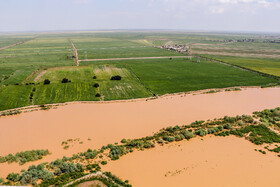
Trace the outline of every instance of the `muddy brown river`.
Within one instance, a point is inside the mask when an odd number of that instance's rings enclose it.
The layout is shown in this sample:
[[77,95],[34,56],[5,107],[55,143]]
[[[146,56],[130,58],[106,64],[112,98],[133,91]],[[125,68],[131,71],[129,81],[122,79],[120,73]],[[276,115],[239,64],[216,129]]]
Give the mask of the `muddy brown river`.
[[204,186],[211,187],[265,187],[263,186],[275,187],[279,187],[279,177],[280,159],[274,154],[270,152],[265,155],[253,150],[261,148],[245,140],[234,136],[226,137],[217,137],[213,136],[201,139],[195,138],[189,141],[184,141],[164,146],[158,146],[154,149],[136,152],[126,155],[119,160],[111,162],[101,169],[106,171],[110,171],[124,180],[128,179],[133,187],[187,187],[185,186],[200,187]]
[[[150,135],[155,132],[164,127],[178,125],[188,124],[196,120],[204,120],[222,117],[226,115],[231,116],[246,114],[250,114],[254,111],[278,107],[280,106],[280,88],[246,88],[241,91],[231,92],[221,92],[213,94],[185,94],[161,97],[158,99],[146,101],[147,100],[102,103],[80,103],[70,104],[46,111],[38,111],[23,113],[19,115],[0,118],[0,157],[12,153],[35,149],[49,149],[52,154],[46,157],[42,160],[20,166],[17,164],[0,164],[0,177],[4,177],[11,172],[18,172],[23,168],[27,169],[29,165],[36,164],[47,161],[51,161],[64,156],[68,156],[81,151],[85,151],[89,148],[98,148],[109,143],[119,142],[123,138],[137,138]],[[65,150],[61,144],[64,140],[80,138],[80,140],[69,144],[69,149]]]

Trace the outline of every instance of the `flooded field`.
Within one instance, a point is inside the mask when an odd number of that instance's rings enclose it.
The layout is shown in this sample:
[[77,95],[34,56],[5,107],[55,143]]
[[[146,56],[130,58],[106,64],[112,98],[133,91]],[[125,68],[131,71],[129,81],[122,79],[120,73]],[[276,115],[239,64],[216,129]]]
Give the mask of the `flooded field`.
[[259,147],[243,139],[231,136],[229,137],[211,137],[201,138],[196,138],[189,141],[183,141],[179,143],[174,143],[164,146],[158,146],[154,149],[143,151],[139,151],[125,156],[119,160],[111,162],[102,169],[107,170],[124,179],[128,179],[133,186],[138,187],[153,187],[157,186],[164,187],[177,186],[175,187],[196,186],[219,187],[224,186],[228,187],[241,186],[256,186],[267,186],[274,187],[279,186],[278,176],[279,177],[280,158],[271,153],[264,155],[254,150]]
[[[17,164],[0,164],[0,177],[4,177],[11,172],[19,172],[22,168],[26,168],[32,164],[37,164],[46,161],[51,161],[64,156],[72,156],[72,154],[92,148],[93,149],[98,148],[109,143],[119,142],[123,138],[137,138],[149,135],[164,127],[178,125],[188,124],[196,120],[204,120],[222,117],[226,115],[231,116],[246,114],[250,114],[254,111],[262,110],[266,108],[274,108],[280,106],[280,88],[248,88],[241,91],[231,92],[223,92],[212,94],[206,94],[194,95],[190,94],[167,96],[158,99],[146,101],[147,100],[101,103],[71,104],[46,111],[39,111],[24,113],[16,116],[0,117],[0,138],[1,156],[22,151],[37,149],[48,149],[52,154],[39,161],[20,166]],[[68,149],[64,149],[61,143],[70,139],[73,139]]]

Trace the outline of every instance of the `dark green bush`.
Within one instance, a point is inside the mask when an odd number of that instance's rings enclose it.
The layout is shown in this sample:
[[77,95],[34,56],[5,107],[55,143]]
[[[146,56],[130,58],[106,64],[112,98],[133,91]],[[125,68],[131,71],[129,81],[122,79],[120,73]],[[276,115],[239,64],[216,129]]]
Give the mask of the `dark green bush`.
[[12,173],[8,174],[9,175],[5,178],[10,181],[16,182],[20,180],[20,175],[17,173]]
[[175,137],[171,136],[165,136],[164,135],[163,140],[170,142],[171,142],[175,141]]
[[51,153],[47,150],[31,150],[33,151],[29,151],[19,152],[14,155],[10,154],[6,156],[2,157],[0,157],[0,163],[9,162],[7,163],[17,162],[21,165],[25,164],[27,162],[38,160],[44,158],[42,157]]
[[121,80],[123,78],[121,76],[117,75],[116,76],[112,76],[110,80]]
[[192,132],[185,130],[182,132],[185,138],[188,139],[190,139],[195,136],[194,135]]
[[49,79],[45,79],[44,81],[44,85],[46,85],[50,84],[50,80]]
[[61,82],[62,83],[67,83],[72,81],[67,79],[68,78],[63,78]]
[[196,134],[202,137],[208,134],[207,130],[203,128],[196,130],[195,133]]
[[0,178],[0,185],[4,183],[6,181],[2,178]]
[[98,88],[99,86],[98,82],[97,84],[96,82],[93,86],[93,87]]

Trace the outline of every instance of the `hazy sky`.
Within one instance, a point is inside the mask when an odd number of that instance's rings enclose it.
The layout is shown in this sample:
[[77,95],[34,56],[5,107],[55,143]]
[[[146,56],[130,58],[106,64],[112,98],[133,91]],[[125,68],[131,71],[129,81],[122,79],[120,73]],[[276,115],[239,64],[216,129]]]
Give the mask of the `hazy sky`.
[[112,29],[170,29],[211,31],[257,31],[280,32],[280,0],[0,0],[0,32],[7,31],[31,31],[54,30],[89,30]]

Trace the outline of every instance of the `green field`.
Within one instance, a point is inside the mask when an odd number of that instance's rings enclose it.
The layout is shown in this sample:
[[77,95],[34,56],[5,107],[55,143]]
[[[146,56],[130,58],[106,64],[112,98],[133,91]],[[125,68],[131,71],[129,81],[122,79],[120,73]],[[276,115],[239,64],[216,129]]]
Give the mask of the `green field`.
[[[185,92],[205,89],[238,86],[256,86],[280,82],[276,79],[261,75],[211,61],[202,60],[198,63],[196,58],[168,59],[131,60],[81,62],[78,68],[73,58],[69,58],[73,53],[71,45],[68,39],[72,40],[78,51],[80,60],[85,59],[121,58],[126,57],[154,57],[187,55],[172,51],[157,48],[154,46],[181,44],[190,45],[193,54],[202,51],[209,53],[224,51],[233,54],[238,54],[242,52],[249,57],[210,55],[215,58],[240,66],[278,76],[280,71],[278,54],[279,44],[265,43],[264,39],[256,35],[190,33],[158,32],[83,32],[79,33],[65,33],[17,35],[0,35],[1,47],[27,39],[31,39],[22,44],[0,51],[0,110],[12,109],[18,107],[51,103],[59,103],[71,101],[84,101],[117,100],[143,98],[170,93]],[[249,37],[257,39],[253,44],[233,42],[226,43],[228,39],[238,39]],[[249,56],[253,54],[262,55],[273,55],[273,58],[258,58]],[[123,78],[118,81],[109,80],[115,75],[119,75]],[[63,78],[70,79],[71,83],[61,83]],[[49,85],[43,85],[45,79],[51,80]],[[97,82],[100,87],[93,87]]]
[[[142,42],[138,40],[134,41],[127,39],[127,40],[115,38],[90,38],[88,37],[84,38],[83,37],[76,39],[74,37],[73,41],[78,51],[79,55],[79,59],[83,60],[84,59],[94,59],[113,58],[117,58],[140,57],[146,57],[169,56],[177,56],[182,55],[175,52],[164,50],[159,49],[154,47],[150,47],[149,43]],[[88,58],[85,58],[85,54],[86,56]]]
[[226,56],[208,55],[204,55],[206,56],[226,62],[236,65],[244,67],[255,70],[261,72],[273,75],[280,77],[280,57],[279,59],[269,58],[262,58],[242,57]]

